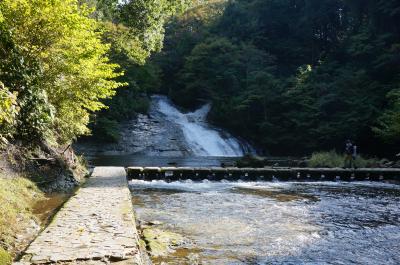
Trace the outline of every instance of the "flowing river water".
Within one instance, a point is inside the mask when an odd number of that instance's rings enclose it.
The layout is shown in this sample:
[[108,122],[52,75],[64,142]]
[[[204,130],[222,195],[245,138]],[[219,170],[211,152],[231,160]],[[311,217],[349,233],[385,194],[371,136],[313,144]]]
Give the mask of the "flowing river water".
[[[189,180],[177,182],[130,180],[132,199],[140,226],[176,234],[181,236],[169,242],[168,255],[151,257],[154,264],[334,264],[400,264],[400,186],[392,184],[365,182],[230,182],[226,181],[216,182],[205,181],[195,182]],[[222,162],[229,162],[247,152],[255,152],[249,145],[225,132],[207,124],[206,117],[211,105],[205,105],[193,113],[183,113],[165,97],[154,95],[149,116],[143,115],[123,126],[121,142],[115,145],[95,147],[91,160],[93,165],[144,166],[218,166]]]
[[400,186],[370,182],[356,183],[326,182],[303,183],[279,182],[196,182],[188,181],[167,183],[163,181],[148,181],[134,180],[130,184],[133,196],[134,205],[138,218],[145,222],[155,223],[157,228],[183,235],[186,240],[175,248],[176,252],[168,257],[152,259],[157,264],[372,264],[400,264]]

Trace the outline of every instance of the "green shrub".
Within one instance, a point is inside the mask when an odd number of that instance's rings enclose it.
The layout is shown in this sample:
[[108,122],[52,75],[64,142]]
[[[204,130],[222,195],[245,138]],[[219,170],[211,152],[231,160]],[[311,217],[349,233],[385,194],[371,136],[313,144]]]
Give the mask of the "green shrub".
[[331,168],[338,167],[343,167],[344,165],[344,156],[340,155],[334,151],[330,151],[328,152],[319,152],[313,153],[311,157],[308,162],[308,166],[311,167],[327,167]]
[[15,129],[16,120],[15,119],[19,111],[19,106],[18,108],[16,100],[17,97],[17,93],[11,93],[4,85],[0,80],[0,142],[6,142],[6,138],[11,136]]
[[9,253],[2,248],[0,246],[0,265],[10,265],[12,263],[12,259]]
[[[344,167],[344,159],[345,159],[344,155],[339,154],[333,150],[328,152],[319,152],[313,153],[311,157],[308,162],[308,167],[326,167],[330,168],[339,167]],[[380,167],[380,160],[376,158],[367,158],[358,155],[355,161],[355,165],[357,168]]]
[[381,162],[379,159],[375,158],[366,158],[361,156],[357,156],[355,163],[356,167],[361,168],[372,168],[381,167]]

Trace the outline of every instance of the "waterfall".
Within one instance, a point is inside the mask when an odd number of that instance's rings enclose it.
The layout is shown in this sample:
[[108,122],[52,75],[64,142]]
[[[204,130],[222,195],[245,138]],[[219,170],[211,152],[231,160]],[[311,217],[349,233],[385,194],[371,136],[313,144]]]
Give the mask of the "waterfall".
[[210,104],[206,104],[194,112],[184,113],[177,109],[170,101],[167,97],[158,95],[152,97],[157,112],[161,113],[167,121],[177,124],[180,128],[191,151],[193,153],[197,156],[217,156],[234,157],[243,156],[245,152],[244,145],[237,139],[226,133],[213,128],[207,124],[206,119],[208,113],[209,113],[211,106]]

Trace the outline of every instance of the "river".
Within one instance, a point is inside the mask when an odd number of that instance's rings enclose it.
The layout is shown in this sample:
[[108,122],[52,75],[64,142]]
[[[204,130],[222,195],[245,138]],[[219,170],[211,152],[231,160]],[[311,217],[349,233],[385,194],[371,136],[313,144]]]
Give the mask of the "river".
[[[161,180],[152,181],[132,180],[130,186],[135,211],[142,227],[178,234],[182,238],[170,244],[168,256],[152,256],[154,264],[350,264],[400,264],[400,186],[391,184],[367,182],[238,182],[183,181],[168,183]],[[218,166],[222,163],[231,163],[244,154],[255,150],[244,141],[208,124],[205,118],[211,106],[207,104],[193,112],[185,113],[175,106],[164,96],[153,96],[149,115],[143,115],[122,125],[121,140],[118,144],[89,145],[83,148],[93,165],[112,166]]]
[[175,248],[176,252],[168,257],[154,258],[154,264],[315,264],[400,264],[400,186],[370,182],[356,183],[328,182],[301,183],[265,182],[193,182],[189,181],[168,183],[161,181],[148,182],[134,179],[130,184],[133,196],[134,207],[140,220],[157,224],[155,228],[182,234],[185,239],[183,244]]

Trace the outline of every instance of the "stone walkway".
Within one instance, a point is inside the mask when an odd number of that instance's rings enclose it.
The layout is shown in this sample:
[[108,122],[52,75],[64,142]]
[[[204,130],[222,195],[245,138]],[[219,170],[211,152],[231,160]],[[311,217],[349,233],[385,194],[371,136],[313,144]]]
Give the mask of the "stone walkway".
[[145,263],[140,250],[138,234],[135,225],[130,193],[127,185],[126,174],[124,168],[108,167],[99,167],[94,170],[92,176],[62,208],[51,223],[28,248],[21,262],[14,264],[110,264],[130,264],[141,265]]

